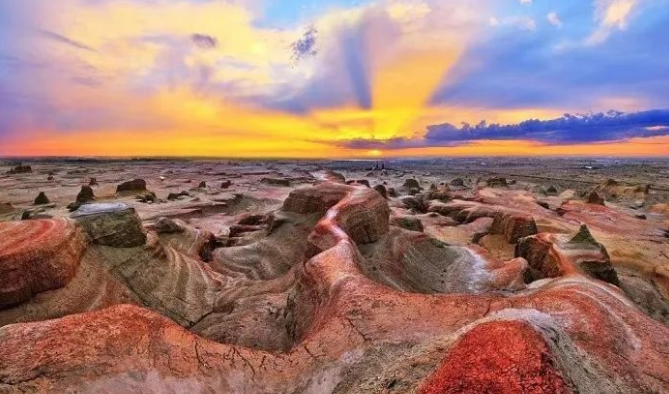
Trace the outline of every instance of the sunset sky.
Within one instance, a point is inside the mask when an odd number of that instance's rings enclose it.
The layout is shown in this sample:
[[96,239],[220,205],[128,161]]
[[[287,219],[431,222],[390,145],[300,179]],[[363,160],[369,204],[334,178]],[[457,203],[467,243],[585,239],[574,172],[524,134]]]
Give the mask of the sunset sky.
[[370,157],[494,155],[669,155],[669,0],[80,0],[0,0],[0,156],[210,156],[233,157]]

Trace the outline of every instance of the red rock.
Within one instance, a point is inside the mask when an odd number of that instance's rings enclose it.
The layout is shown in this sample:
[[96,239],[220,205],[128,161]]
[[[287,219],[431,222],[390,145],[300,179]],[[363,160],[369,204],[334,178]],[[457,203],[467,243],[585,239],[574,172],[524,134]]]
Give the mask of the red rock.
[[75,274],[86,245],[86,237],[70,220],[36,220],[17,222],[0,222],[0,310],[27,300],[38,293],[63,287],[70,281]]
[[555,359],[549,346],[541,335],[527,323],[501,321],[480,324],[465,334],[452,348],[437,370],[419,390],[419,394],[472,394],[487,393],[510,394],[563,394],[574,393],[555,365]]

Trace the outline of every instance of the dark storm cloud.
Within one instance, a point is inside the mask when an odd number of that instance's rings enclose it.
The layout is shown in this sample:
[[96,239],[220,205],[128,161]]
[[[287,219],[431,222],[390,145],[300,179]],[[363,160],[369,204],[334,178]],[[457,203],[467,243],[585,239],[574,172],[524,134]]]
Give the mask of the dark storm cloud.
[[214,48],[218,46],[218,40],[214,37],[209,35],[201,34],[192,34],[191,37],[192,42],[200,49],[210,49]]
[[451,146],[481,140],[528,140],[558,145],[584,143],[619,141],[637,137],[669,136],[669,110],[663,109],[629,113],[614,111],[582,115],[566,114],[560,118],[549,120],[530,119],[517,124],[510,125],[488,124],[484,121],[474,126],[464,123],[459,128],[449,123],[429,126],[426,135],[421,139],[412,139],[400,138],[386,141],[372,140],[355,140],[347,143],[346,147],[357,149],[371,149],[378,148],[393,149],[417,147]]

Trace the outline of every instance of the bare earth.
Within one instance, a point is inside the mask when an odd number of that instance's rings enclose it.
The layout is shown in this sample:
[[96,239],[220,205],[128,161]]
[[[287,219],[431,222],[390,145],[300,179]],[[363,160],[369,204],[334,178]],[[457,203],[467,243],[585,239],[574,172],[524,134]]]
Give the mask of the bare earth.
[[669,393],[669,160],[477,158],[391,161],[65,160],[0,161],[0,393],[649,393]]

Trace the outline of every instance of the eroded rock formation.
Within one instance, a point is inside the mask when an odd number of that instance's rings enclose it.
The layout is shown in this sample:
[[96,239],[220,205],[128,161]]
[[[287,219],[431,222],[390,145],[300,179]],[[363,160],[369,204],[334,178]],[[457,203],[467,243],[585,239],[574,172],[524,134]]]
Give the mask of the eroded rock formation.
[[[70,218],[0,223],[0,393],[163,393],[168,392],[301,393],[645,393],[669,391],[669,326],[648,316],[621,288],[627,276],[617,274],[614,264],[625,257],[613,246],[621,233],[649,243],[661,238],[656,222],[620,218],[619,226],[635,226],[628,234],[613,228],[604,218],[616,214],[607,207],[577,202],[562,204],[560,213],[540,207],[529,195],[507,189],[482,189],[467,200],[439,201],[418,199],[430,213],[411,212],[403,202],[364,186],[326,181],[292,190],[281,204],[253,214],[245,211],[242,197],[225,201],[226,238],[244,238],[230,244],[204,228],[197,228],[183,214],[180,218],[144,215],[144,224],[133,208],[123,203],[82,205]],[[499,258],[474,243],[474,234],[497,236],[517,251],[515,258]]]

